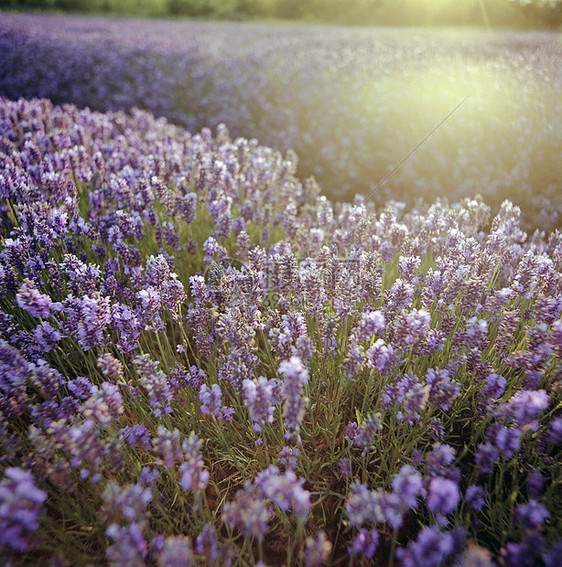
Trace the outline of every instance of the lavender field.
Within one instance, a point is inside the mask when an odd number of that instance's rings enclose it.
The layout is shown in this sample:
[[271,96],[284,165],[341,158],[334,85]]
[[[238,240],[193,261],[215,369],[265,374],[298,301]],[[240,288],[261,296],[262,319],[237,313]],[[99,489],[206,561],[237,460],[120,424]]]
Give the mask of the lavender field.
[[562,128],[562,49],[558,33],[443,29],[349,28],[334,26],[148,21],[71,17],[55,17],[0,14],[0,94],[12,99],[38,97],[58,103],[70,102],[100,111],[142,108],[195,132],[224,122],[235,137],[257,138],[263,144],[284,152],[292,148],[299,157],[298,176],[304,178],[313,175],[331,198],[350,201],[357,192],[367,194],[462,101],[462,105],[373,195],[380,205],[392,198],[411,203],[446,196],[452,201],[479,193],[496,210],[506,197],[523,207],[526,228],[561,226]]
[[[562,261],[560,43],[555,34],[427,30],[399,36],[396,30],[131,21],[124,33],[113,20],[0,15],[0,452],[0,563],[5,566],[250,566],[559,567],[562,550]],[[368,193],[462,100],[459,109],[369,198]]]

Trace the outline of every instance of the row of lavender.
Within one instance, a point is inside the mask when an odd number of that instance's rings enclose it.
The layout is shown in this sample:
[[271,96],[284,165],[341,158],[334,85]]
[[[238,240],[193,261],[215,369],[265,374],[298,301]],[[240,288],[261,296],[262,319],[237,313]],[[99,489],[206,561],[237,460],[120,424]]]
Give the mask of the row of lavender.
[[0,95],[15,98],[45,97],[57,103],[69,102],[99,110],[127,110],[137,106],[195,131],[223,123],[237,136],[256,137],[263,143],[284,152],[292,147],[300,157],[299,175],[314,175],[329,194],[349,200],[355,192],[367,193],[460,103],[466,101],[375,193],[381,204],[389,197],[410,201],[446,195],[453,201],[480,192],[488,204],[497,207],[506,198],[524,206],[526,226],[559,226],[562,167],[557,157],[562,151],[560,45],[557,34],[438,30],[349,29],[336,27],[177,22],[152,22],[8,15],[0,15]]
[[519,225],[520,210],[507,201],[493,220],[483,201],[467,199],[450,206],[442,202],[409,211],[395,201],[378,210],[369,200],[333,205],[311,180],[301,184],[294,175],[296,160],[244,139],[231,139],[225,128],[193,135],[145,113],[103,114],[38,100],[0,101],[0,290],[0,555],[14,565],[230,565],[330,565],[345,558],[410,566],[438,566],[454,560],[463,566],[556,566],[561,551],[562,333],[562,232],[524,234]]

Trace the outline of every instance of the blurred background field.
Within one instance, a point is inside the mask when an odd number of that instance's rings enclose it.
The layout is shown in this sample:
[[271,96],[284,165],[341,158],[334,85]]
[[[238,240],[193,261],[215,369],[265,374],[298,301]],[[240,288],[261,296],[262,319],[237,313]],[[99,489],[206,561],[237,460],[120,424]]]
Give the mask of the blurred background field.
[[[0,14],[0,94],[12,99],[42,97],[57,103],[70,102],[102,111],[143,108],[193,131],[225,123],[233,136],[252,138],[281,151],[294,150],[299,158],[298,175],[304,178],[313,175],[329,198],[350,200],[358,192],[382,203],[392,198],[410,203],[442,197],[452,200],[479,194],[495,208],[507,197],[522,207],[526,224],[552,230],[562,219],[562,111],[561,41],[558,32],[439,27],[435,28],[363,27],[294,23],[257,23],[148,20],[11,14]],[[394,168],[447,117],[444,123],[393,173]],[[393,171],[387,182],[378,184]]]
[[562,24],[562,6],[560,0],[357,0],[0,0],[0,7],[15,10],[49,11],[143,16],[148,17],[185,17],[210,19],[261,20],[268,19],[323,22],[368,25],[446,25],[507,26],[527,29],[539,27],[553,29]]

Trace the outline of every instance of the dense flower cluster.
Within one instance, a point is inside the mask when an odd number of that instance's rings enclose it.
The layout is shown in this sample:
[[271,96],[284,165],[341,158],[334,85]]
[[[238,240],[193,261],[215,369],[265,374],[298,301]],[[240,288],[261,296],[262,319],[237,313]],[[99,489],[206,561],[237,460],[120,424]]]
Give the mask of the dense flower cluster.
[[506,200],[495,217],[480,198],[407,207],[393,200],[381,208],[359,196],[353,203],[331,203],[312,180],[297,180],[295,154],[284,156],[251,140],[231,137],[224,127],[192,134],[142,111],[114,116],[38,100],[0,101],[0,550],[10,563],[144,565],[213,565],[285,563],[315,566],[356,560],[386,565],[390,553],[404,566],[473,565],[554,565],[560,548],[560,471],[562,432],[562,232],[522,231],[519,208]]
[[[40,97],[105,111],[145,109],[194,131],[224,123],[237,136],[253,138],[283,151],[293,148],[299,155],[302,175],[313,175],[337,198],[351,198],[355,192],[367,193],[458,105],[465,101],[441,128],[393,174],[387,185],[376,190],[376,199],[399,198],[413,203],[419,196],[431,200],[442,194],[454,200],[480,192],[494,207],[508,197],[538,215],[534,226],[553,227],[562,219],[560,154],[562,146],[559,106],[561,49],[556,32],[487,33],[481,30],[419,29],[403,35],[400,30],[234,23],[119,21],[4,14],[0,16],[0,60],[4,61],[0,81],[0,94],[9,98]],[[214,198],[208,203],[216,228],[205,248],[207,259],[216,254],[217,237],[229,228],[232,219],[225,207],[228,199]],[[37,223],[46,241],[72,226],[64,209],[48,208]],[[111,229],[115,245],[125,250],[127,234],[139,230],[139,214],[122,216]],[[188,223],[195,217],[196,202],[193,192],[188,191],[167,203]],[[284,205],[283,227],[288,236],[298,232],[293,203]],[[172,224],[162,223],[155,236],[171,245],[178,239]],[[224,161],[225,171],[209,171],[203,176],[231,182],[230,164]],[[326,226],[312,226],[306,239],[321,244]],[[84,156],[81,148],[68,152],[66,162],[80,162]],[[463,230],[474,220],[468,210],[459,228]],[[126,136],[127,127],[118,114],[114,120]],[[416,264],[402,264],[407,271]]]

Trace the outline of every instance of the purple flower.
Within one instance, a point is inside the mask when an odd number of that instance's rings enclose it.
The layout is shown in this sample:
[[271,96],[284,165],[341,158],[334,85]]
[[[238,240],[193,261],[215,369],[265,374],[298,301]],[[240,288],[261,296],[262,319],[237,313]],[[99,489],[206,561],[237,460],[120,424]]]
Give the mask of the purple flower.
[[287,428],[285,436],[287,439],[296,438],[298,442],[300,438],[299,431],[300,425],[304,417],[305,411],[308,404],[308,398],[304,397],[303,389],[309,378],[308,372],[298,357],[292,356],[290,360],[281,362],[279,368],[279,372],[283,377],[283,395],[284,399],[283,414],[284,423]]
[[365,450],[374,449],[374,445],[377,437],[377,433],[382,427],[379,413],[374,413],[367,416],[362,423],[358,426],[356,434],[354,438],[354,444],[358,447],[362,448]]
[[146,450],[150,450],[151,446],[151,435],[149,430],[142,424],[136,424],[136,425],[124,427],[119,432],[127,444],[132,447],[140,447]]
[[384,374],[388,374],[392,369],[396,362],[396,358],[394,354],[394,350],[392,346],[386,343],[383,339],[379,338],[366,352],[366,364],[368,368],[373,368]]
[[51,367],[43,360],[39,358],[34,365],[30,365],[30,369],[32,372],[32,381],[47,398],[54,398],[59,392],[61,387],[67,383],[59,371]]
[[397,548],[396,555],[403,567],[437,567],[443,564],[448,557],[455,552],[455,538],[451,532],[441,532],[435,527],[425,527],[419,533],[416,541],[410,542],[406,548]]
[[423,341],[429,331],[431,320],[431,314],[425,309],[412,309],[410,312],[402,314],[396,324],[394,340],[402,347],[407,347]]
[[495,563],[492,559],[490,551],[478,545],[473,542],[469,542],[465,551],[456,564],[455,562],[455,567],[495,567]]
[[210,264],[213,260],[214,255],[222,248],[213,236],[211,236],[203,243],[203,249],[205,253],[204,260],[205,264]]
[[143,354],[134,358],[133,362],[137,368],[138,373],[140,374],[139,383],[148,396],[148,401],[156,417],[172,413],[171,403],[174,397],[174,393],[170,381],[164,372],[158,369],[159,361],[152,361],[148,354]]
[[327,540],[325,532],[321,530],[317,533],[316,537],[308,536],[305,541],[305,546],[304,563],[306,567],[320,567],[326,564],[332,548],[331,541]]
[[112,354],[108,353],[103,353],[98,357],[97,362],[97,366],[101,371],[105,375],[112,380],[117,381],[123,376],[123,366],[121,362],[115,358]]
[[111,565],[118,565],[124,567],[132,567],[144,564],[144,559],[147,555],[148,551],[148,547],[142,533],[142,527],[138,524],[132,523],[122,528],[116,524],[111,524],[106,531],[106,535],[114,542],[106,549],[106,558]]
[[111,321],[111,307],[109,297],[105,297],[97,292],[89,296],[85,295],[79,298],[71,295],[68,296],[64,303],[64,308],[69,317],[65,322],[65,329],[68,334],[74,336],[84,350],[88,350],[97,346],[103,342],[104,332]]
[[384,315],[379,309],[375,311],[369,311],[362,314],[359,326],[354,336],[357,343],[361,343],[372,338],[374,336],[383,332],[386,326],[386,323]]
[[562,441],[562,415],[552,420],[550,427],[546,435],[547,443],[560,444]]
[[256,432],[260,432],[265,423],[273,423],[274,419],[273,416],[275,409],[274,401],[275,401],[274,391],[277,385],[263,376],[261,376],[256,380],[244,379],[242,384],[244,396],[244,403],[248,408],[250,416],[253,422],[253,427]]
[[165,326],[160,315],[162,304],[160,294],[157,288],[151,286],[147,286],[135,294],[140,303],[139,308],[136,313],[142,321],[144,325],[144,329],[150,331],[161,332]]
[[152,443],[154,452],[159,458],[159,463],[169,469],[173,468],[177,461],[181,461],[183,458],[183,453],[180,436],[180,432],[176,429],[172,431],[167,430],[163,425],[158,425],[157,436],[152,438]]
[[407,508],[397,493],[381,492],[381,505],[383,509],[383,513],[386,521],[395,531],[402,527],[404,514]]
[[18,350],[10,345],[4,340],[0,338],[0,411],[8,416],[15,416],[23,414],[26,409],[30,404],[30,399],[27,393],[27,380],[31,377],[32,371],[32,366],[23,357]]
[[182,442],[183,461],[180,466],[181,477],[180,484],[184,490],[203,491],[207,484],[209,477],[209,473],[203,467],[203,460],[200,452],[201,442],[197,437],[193,431],[190,436]]
[[298,447],[283,446],[279,454],[279,463],[283,466],[289,469],[295,469],[298,464],[298,457],[300,452]]
[[399,474],[395,476],[391,483],[394,492],[399,498],[402,504],[413,509],[417,509],[418,503],[417,496],[425,494],[422,477],[414,468],[409,465],[405,465],[400,468]]
[[466,488],[465,496],[466,500],[473,510],[478,511],[482,510],[485,505],[487,497],[487,493],[483,487],[476,485],[471,485]]
[[166,258],[163,254],[159,254],[156,256],[152,255],[147,259],[144,274],[144,278],[148,285],[152,285],[157,288],[161,288],[165,281],[168,280],[171,274],[171,268]]
[[366,359],[366,355],[361,347],[354,346],[350,348],[347,357],[344,362],[343,367],[345,374],[346,378],[353,381],[355,376],[363,369]]
[[487,434],[493,441],[495,447],[502,453],[505,458],[509,459],[513,458],[514,454],[520,449],[521,441],[522,431],[516,428],[510,428],[497,424],[495,424],[489,428]]
[[486,382],[481,392],[482,400],[482,405],[486,408],[490,408],[494,400],[498,400],[502,396],[505,391],[506,384],[506,380],[503,376],[493,373],[486,378]]
[[38,344],[41,348],[43,352],[49,352],[53,347],[57,345],[60,340],[64,335],[60,332],[47,321],[44,321],[33,330],[33,334]]
[[143,327],[141,321],[137,316],[134,310],[127,305],[118,302],[113,304],[111,315],[111,324],[112,328],[115,332],[119,332],[119,341],[116,345],[120,352],[127,353],[136,349],[138,345],[137,342]]
[[415,283],[415,273],[418,269],[421,263],[421,258],[418,256],[400,256],[398,261],[400,269],[406,281]]
[[465,331],[462,333],[463,347],[468,349],[477,348],[482,349],[485,345],[487,341],[488,327],[488,322],[483,319],[479,319],[475,316],[468,320]]
[[485,474],[490,473],[498,457],[498,452],[496,448],[488,442],[479,444],[475,456],[476,464],[480,471]]
[[392,312],[390,311],[398,312],[402,309],[411,305],[414,291],[414,285],[403,280],[403,279],[397,278],[392,287],[385,295],[385,304],[387,307],[387,312]]
[[537,529],[539,527],[544,523],[546,519],[550,518],[550,514],[546,508],[536,500],[530,500],[528,503],[519,505],[514,511],[514,518],[525,528],[531,530]]
[[368,530],[362,527],[357,534],[348,550],[351,555],[361,555],[368,559],[373,559],[379,542],[379,535],[376,529]]
[[[539,533],[532,531],[526,535],[525,539],[521,543],[509,542],[500,551],[501,559],[500,559],[502,567],[534,567],[541,564],[541,557],[544,545]],[[558,561],[555,565],[560,565]]]
[[144,487],[139,484],[131,484],[120,486],[116,481],[110,481],[106,486],[102,494],[103,504],[101,512],[105,520],[110,523],[118,523],[122,518],[128,523],[134,522],[141,526],[145,524],[145,511],[146,507],[152,500],[152,489]]
[[449,514],[455,511],[460,502],[460,493],[458,485],[452,480],[440,477],[434,477],[429,482],[427,502],[428,508],[433,512],[440,514]]
[[207,376],[204,370],[197,367],[193,365],[188,369],[183,369],[183,367],[180,367],[182,370],[180,381],[180,383],[185,382],[186,385],[199,391],[201,385],[207,380]]
[[40,292],[33,281],[26,278],[21,285],[16,295],[17,306],[29,312],[32,316],[46,318],[51,315],[51,311],[52,301],[50,297]]
[[206,384],[202,384],[199,391],[199,397],[202,403],[200,410],[205,415],[213,414],[219,418],[222,406],[222,392],[220,386],[217,384],[213,384],[210,389]]
[[219,556],[218,551],[218,545],[216,537],[216,531],[213,526],[206,524],[203,527],[199,536],[197,537],[195,549],[198,555],[200,555],[204,557],[206,561],[210,562],[217,561]]
[[238,491],[235,500],[224,505],[222,515],[223,521],[232,528],[237,529],[243,534],[249,537],[253,537],[259,540],[263,540],[266,532],[270,516],[270,512],[264,500],[258,487],[252,486],[248,481],[242,490]]
[[414,421],[419,420],[421,416],[420,414],[426,407],[429,395],[429,386],[424,384],[420,383],[418,377],[410,372],[384,388],[382,399],[382,408],[394,407],[398,407],[397,418],[413,425]]
[[345,505],[347,514],[352,525],[358,527],[368,522],[372,524],[377,524],[385,521],[385,516],[383,510],[383,495],[379,492],[372,492],[363,484],[355,482],[352,486]]
[[191,295],[195,305],[199,306],[207,304],[211,301],[211,295],[208,288],[204,278],[202,275],[194,275],[189,278],[191,291]]
[[32,473],[23,469],[9,466],[4,472],[4,477],[0,485],[0,546],[7,554],[11,551],[20,552],[26,552],[32,545],[31,535],[39,528],[39,520],[43,510],[43,504],[47,498],[47,493],[36,487]]
[[338,465],[339,471],[342,476],[346,479],[347,479],[351,478],[352,474],[352,469],[350,461],[348,458],[343,458],[339,460]]
[[158,567],[195,567],[197,564],[194,557],[191,540],[188,536],[168,536],[163,543],[163,547],[157,558],[157,563]]
[[498,414],[512,420],[518,428],[523,427],[531,422],[548,407],[550,399],[545,390],[530,391],[520,390],[510,398],[510,400],[502,407],[498,409]]
[[84,401],[89,398],[93,386],[89,379],[85,377],[76,377],[75,379],[67,382],[67,387],[72,394],[79,400]]
[[69,427],[66,419],[51,422],[46,429],[61,447],[69,454],[71,466],[79,470],[82,479],[89,479],[94,483],[100,482],[102,476],[104,460],[111,462],[108,458],[115,454],[114,447],[110,440],[100,440],[100,429],[97,423],[90,420],[86,420],[75,423]]
[[92,386],[90,390],[90,396],[82,405],[81,412],[84,417],[104,427],[117,420],[124,411],[121,395],[116,384],[108,382],[103,382],[100,387]]
[[430,387],[429,394],[429,399],[433,405],[439,407],[444,411],[448,411],[451,407],[453,403],[460,395],[460,383],[451,381],[451,375],[448,369],[439,370],[437,371],[432,368],[429,368],[425,380]]
[[178,278],[177,274],[171,272],[169,280],[165,281],[161,289],[162,297],[162,306],[171,313],[175,321],[179,321],[179,310],[181,305],[187,297],[185,293],[183,283]]
[[555,567],[559,566],[560,562],[560,558],[562,555],[562,541],[558,541],[553,543],[551,547],[544,551],[542,555],[542,558],[546,567]]
[[140,474],[139,479],[140,483],[147,487],[152,486],[155,481],[161,476],[159,472],[153,468],[147,467],[143,467]]
[[532,498],[538,498],[543,492],[546,484],[546,480],[537,469],[528,474],[526,483],[528,495]]
[[287,511],[291,508],[299,522],[303,522],[309,514],[310,508],[310,493],[302,488],[305,479],[298,479],[293,470],[289,469],[285,473],[281,474],[276,466],[271,466],[256,476],[255,485],[261,489],[263,496],[282,510]]

